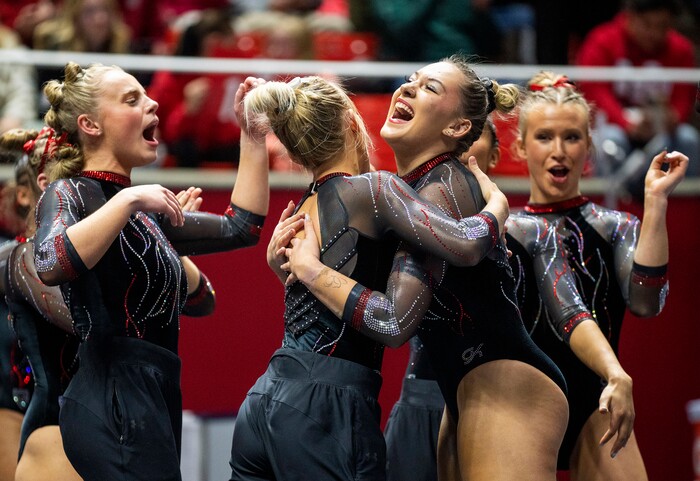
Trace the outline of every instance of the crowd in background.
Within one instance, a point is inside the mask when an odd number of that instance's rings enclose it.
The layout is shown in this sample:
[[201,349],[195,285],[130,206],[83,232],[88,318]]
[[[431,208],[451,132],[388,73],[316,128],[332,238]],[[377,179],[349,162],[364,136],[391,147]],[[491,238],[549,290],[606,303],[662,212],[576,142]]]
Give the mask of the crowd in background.
[[[429,0],[418,2],[399,0],[36,0],[22,0],[0,4],[0,47],[84,52],[148,54],[203,57],[430,62],[458,51],[473,55],[476,61],[489,63],[559,65],[696,67],[698,54],[700,1],[620,0],[596,0],[562,10],[551,0]],[[691,159],[700,156],[699,117],[692,111],[695,85],[629,81],[610,83],[581,83],[582,91],[598,110],[595,119],[596,161],[590,175],[618,175],[633,194],[646,170],[642,159],[667,146],[687,153]],[[157,165],[172,167],[235,167],[241,130],[228,105],[245,74],[188,74],[160,71],[136,74],[159,106],[161,153]],[[44,81],[60,76],[60,68],[0,66],[0,132],[20,125],[37,125],[48,106],[40,94]],[[370,97],[391,92],[398,79],[345,79],[345,84],[370,111],[376,103]],[[273,171],[300,170],[291,163],[276,138],[267,139]],[[380,145],[372,162],[377,166],[394,165]],[[495,174],[507,172],[507,158]],[[688,175],[700,174],[692,165]],[[364,115],[372,131],[372,119]]]

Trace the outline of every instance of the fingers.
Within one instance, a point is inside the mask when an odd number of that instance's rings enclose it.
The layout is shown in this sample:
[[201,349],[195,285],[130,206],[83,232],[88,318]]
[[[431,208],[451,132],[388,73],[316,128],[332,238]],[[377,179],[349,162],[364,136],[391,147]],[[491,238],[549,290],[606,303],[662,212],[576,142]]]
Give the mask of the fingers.
[[468,167],[471,172],[478,178],[480,177],[478,176],[486,176],[486,175],[480,168],[476,160],[475,156],[470,156],[468,159]]
[[295,205],[293,201],[289,201],[288,205],[284,208],[281,214],[278,222],[282,222],[288,218],[292,213],[294,209]]
[[175,194],[168,189],[164,189],[165,193],[166,208],[164,214],[166,214],[170,221],[173,226],[184,226],[184,216],[180,202]]

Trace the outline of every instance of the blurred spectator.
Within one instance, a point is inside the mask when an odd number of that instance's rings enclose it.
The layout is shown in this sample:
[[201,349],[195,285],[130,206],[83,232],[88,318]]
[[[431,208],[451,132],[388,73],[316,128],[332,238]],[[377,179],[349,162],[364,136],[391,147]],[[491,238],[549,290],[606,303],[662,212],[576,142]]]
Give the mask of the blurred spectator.
[[[116,0],[63,0],[56,16],[37,25],[34,31],[33,45],[34,49],[43,50],[110,53],[130,53],[131,32],[122,20]],[[41,67],[37,69],[38,75],[37,89],[48,80],[61,77],[63,73],[62,67]],[[41,97],[40,114],[46,111],[49,107],[45,98]]]
[[[700,136],[695,128],[688,124],[695,98],[695,84],[674,84],[660,81],[650,82],[628,80],[611,82],[581,82],[581,89],[598,110],[595,137],[598,174],[616,173],[628,179],[627,184],[632,194],[641,193],[648,159],[663,149],[679,150],[695,161],[690,164],[688,175],[697,175],[700,155]],[[584,66],[695,67],[694,45],[672,27],[678,7],[672,0],[626,0],[623,11],[612,20],[597,27],[586,37],[579,52],[577,63]]]
[[531,5],[520,1],[504,0],[495,0],[489,10],[490,17],[498,29],[502,38],[499,61],[503,63],[514,63],[533,64],[537,63],[536,54],[535,11]]
[[40,23],[54,17],[56,10],[56,6],[52,0],[14,0],[0,2],[0,17],[4,24],[14,29],[19,36],[23,44],[29,47],[33,47],[33,36],[36,26]]
[[167,54],[163,42],[168,34],[168,30],[179,17],[188,12],[210,9],[225,9],[229,7],[229,0],[118,0],[121,10],[124,22],[130,27],[132,35],[132,43],[131,50],[135,53],[144,53]]
[[609,20],[620,11],[621,0],[590,0],[586,2],[570,2],[566,4],[566,8],[562,8],[562,3],[558,0],[531,0],[535,10],[535,27],[536,33],[537,63],[548,65],[564,65],[572,63],[581,42],[591,29]]
[[65,0],[56,18],[42,22],[36,28],[34,34],[34,48],[45,50],[60,50],[82,52],[128,53],[130,49],[131,33],[127,25],[122,21],[120,10],[114,0]]
[[[179,167],[196,167],[205,162],[217,162],[232,166],[238,161],[240,133],[240,128],[233,114],[233,100],[239,84],[245,79],[245,75],[211,74],[188,74],[163,71],[154,73],[153,80],[147,90],[150,97],[159,103],[160,128],[164,142]],[[185,29],[180,37],[175,56],[218,57],[235,55],[230,15],[226,11],[210,9],[201,12],[199,20]]]
[[[0,63],[0,134],[12,128],[28,128],[30,123],[38,121],[37,101],[38,97],[38,92],[36,80],[36,73],[33,66],[15,65],[7,63]],[[12,30],[0,24],[0,49],[10,49],[25,48],[21,43],[18,35]]]
[[490,18],[483,13],[488,9],[491,0],[425,0],[408,2],[403,0],[371,0],[374,23],[380,38],[381,48],[380,58],[384,60],[427,62],[435,61],[459,51],[469,54],[485,54],[490,57],[491,53],[483,51],[499,44],[499,40],[487,39],[483,35],[492,35],[498,29],[483,27]]

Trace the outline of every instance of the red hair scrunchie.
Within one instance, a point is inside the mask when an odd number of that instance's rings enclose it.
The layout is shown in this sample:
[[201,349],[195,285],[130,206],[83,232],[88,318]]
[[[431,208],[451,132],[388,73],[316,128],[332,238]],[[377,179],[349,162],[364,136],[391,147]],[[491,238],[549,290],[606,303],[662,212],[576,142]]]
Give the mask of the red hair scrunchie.
[[574,82],[570,80],[567,76],[562,76],[553,83],[554,84],[548,85],[532,84],[528,87],[530,91],[541,91],[545,89],[550,87],[555,88],[569,88],[576,89],[576,86]]

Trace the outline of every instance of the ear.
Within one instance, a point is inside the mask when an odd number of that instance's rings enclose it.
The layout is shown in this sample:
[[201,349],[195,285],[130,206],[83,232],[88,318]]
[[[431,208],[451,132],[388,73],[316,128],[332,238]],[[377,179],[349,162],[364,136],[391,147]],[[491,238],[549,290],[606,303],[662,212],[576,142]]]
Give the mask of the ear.
[[82,131],[86,134],[90,136],[97,137],[102,134],[102,129],[98,123],[89,118],[87,114],[82,114],[77,118],[77,123],[78,129]]
[[489,170],[495,168],[498,163],[500,160],[501,154],[500,150],[497,146],[496,148],[492,148],[490,153],[489,158],[488,166]]
[[27,186],[21,185],[17,185],[15,191],[16,199],[16,203],[20,206],[24,208],[29,208],[33,201],[33,196],[31,190]]
[[37,176],[37,181],[36,179],[37,184],[42,192],[45,190],[49,183],[47,175],[44,173],[42,173]]
[[521,136],[518,136],[515,141],[516,152],[518,157],[524,160],[528,159],[527,158],[526,151],[523,140]]
[[472,122],[468,119],[459,119],[441,132],[445,135],[454,138],[460,138],[467,134],[471,130]]

